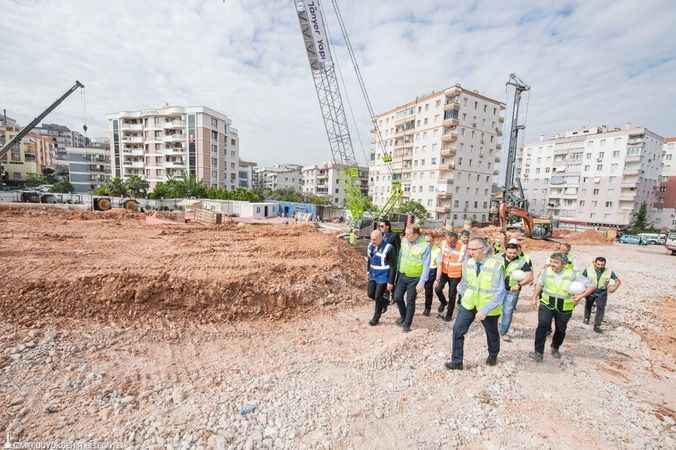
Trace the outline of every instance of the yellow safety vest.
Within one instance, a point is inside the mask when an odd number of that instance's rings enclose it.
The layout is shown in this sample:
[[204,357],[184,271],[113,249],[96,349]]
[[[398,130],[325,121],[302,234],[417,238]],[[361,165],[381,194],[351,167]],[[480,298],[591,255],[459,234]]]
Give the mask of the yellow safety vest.
[[431,258],[430,269],[436,269],[438,266],[441,253],[441,248],[435,245],[431,247]]
[[612,271],[607,268],[605,268],[600,277],[597,277],[597,273],[595,268],[593,264],[586,269],[587,274],[587,278],[592,282],[593,282],[597,289],[607,289],[608,283],[611,278]]
[[518,284],[518,280],[511,280],[510,276],[514,271],[519,270],[526,264],[527,260],[523,256],[519,256],[510,262],[508,262],[505,255],[500,255],[503,257],[505,266],[505,276],[509,283],[510,289],[514,287]]
[[[477,277],[475,260],[471,258],[467,261],[463,267],[463,277],[466,284],[466,288],[462,296],[462,305],[465,309],[478,311],[494,300],[496,293],[494,289],[495,282],[504,268],[502,259],[495,257],[488,257],[482,264],[481,271]],[[501,304],[487,313],[488,316],[499,316],[503,310]]]
[[[551,267],[547,267],[545,273],[543,287],[540,302],[550,309],[556,309],[565,312],[573,311],[575,305],[572,300],[572,296],[569,291],[570,284],[575,280],[575,273],[573,269],[565,266],[558,275]],[[562,309],[559,309],[559,306],[554,299],[563,299]],[[558,280],[556,278],[560,276]]]
[[399,271],[408,277],[414,278],[421,276],[423,269],[423,255],[428,245],[424,239],[419,238],[416,242],[412,243],[406,239],[402,239],[399,263]]

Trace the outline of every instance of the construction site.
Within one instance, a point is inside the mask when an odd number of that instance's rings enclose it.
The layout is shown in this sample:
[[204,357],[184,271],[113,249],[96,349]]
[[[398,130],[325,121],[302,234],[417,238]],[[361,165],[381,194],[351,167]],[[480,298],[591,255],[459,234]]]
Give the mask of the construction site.
[[[283,189],[253,190],[253,163],[239,158],[239,134],[225,115],[206,107],[166,107],[110,114],[108,147],[76,150],[73,167],[93,167],[98,173],[78,173],[83,190],[76,193],[66,178],[49,185],[3,184],[0,199],[0,253],[5,267],[0,296],[0,437],[7,448],[223,449],[676,449],[676,243],[674,231],[641,238],[649,226],[644,198],[656,193],[658,176],[639,182],[639,166],[623,166],[637,180],[617,182],[633,192],[617,191],[622,217],[635,216],[633,224],[614,222],[613,200],[603,201],[605,214],[594,199],[586,222],[563,218],[586,204],[577,200],[583,154],[569,135],[561,138],[572,145],[555,163],[549,200],[522,185],[523,141],[531,86],[513,72],[506,77],[504,102],[455,84],[376,115],[338,1],[293,1],[325,134],[329,163],[306,168],[296,164],[267,170],[275,185],[290,173],[310,173],[291,198],[275,198]],[[3,115],[0,145],[0,177],[23,179],[23,163],[41,164],[26,156],[24,139],[38,146],[50,128],[39,124],[75,92],[82,92],[85,141],[87,132],[84,83],[78,81],[22,128]],[[355,118],[336,59],[341,52],[351,65],[354,86],[366,106],[371,147],[356,157]],[[433,269],[455,281],[446,316],[434,279],[424,280]],[[491,353],[490,319],[494,325],[507,308],[513,316],[510,333],[494,330],[500,356]],[[658,145],[645,130],[626,139],[638,164],[642,149]],[[547,310],[556,323],[548,352],[537,351],[537,332],[544,336]],[[594,325],[578,303],[593,294],[606,295],[596,303]],[[107,189],[131,180],[146,186],[133,192]],[[471,314],[466,333],[458,325],[460,314]],[[422,291],[435,291],[433,315]],[[600,175],[591,192],[595,197],[602,189]],[[327,10],[337,33],[329,34]],[[605,151],[594,159],[600,172]],[[458,275],[445,272],[450,260]],[[309,192],[309,179],[322,189]],[[550,183],[548,166],[540,178]],[[339,37],[339,54],[330,41]],[[507,290],[515,300],[507,305]]]

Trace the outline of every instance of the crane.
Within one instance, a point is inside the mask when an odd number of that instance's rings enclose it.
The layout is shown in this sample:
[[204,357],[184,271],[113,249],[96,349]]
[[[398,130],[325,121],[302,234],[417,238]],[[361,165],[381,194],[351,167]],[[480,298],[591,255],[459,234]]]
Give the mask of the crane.
[[511,73],[505,86],[514,88],[514,94],[512,108],[511,126],[509,135],[505,182],[499,205],[498,216],[503,232],[506,227],[510,216],[518,217],[523,220],[526,233],[529,237],[538,238],[546,238],[552,236],[552,223],[550,219],[532,217],[528,209],[528,202],[525,197],[521,183],[515,171],[515,167],[519,133],[525,129],[525,124],[520,123],[520,106],[523,94],[530,90],[530,86],[514,73]]
[[0,149],[0,160],[4,157],[7,152],[11,149],[13,145],[17,144],[49,114],[63,102],[67,98],[79,88],[84,88],[84,85],[80,81],[76,80],[73,86],[69,88],[66,92],[49,106],[39,115],[31,121],[28,125],[24,127],[6,144]]

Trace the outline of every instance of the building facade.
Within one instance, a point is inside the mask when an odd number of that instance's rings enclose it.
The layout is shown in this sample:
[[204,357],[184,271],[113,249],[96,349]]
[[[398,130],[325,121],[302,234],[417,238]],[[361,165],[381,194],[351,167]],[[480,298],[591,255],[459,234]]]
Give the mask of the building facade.
[[302,166],[294,164],[287,164],[285,165],[276,165],[272,167],[255,169],[254,174],[254,182],[256,188],[273,190],[288,189],[298,192],[302,192]]
[[254,171],[257,165],[256,162],[245,161],[243,160],[239,160],[238,185],[238,187],[246,189],[253,189],[254,185]]
[[[5,173],[5,180],[11,183],[16,183],[20,184],[26,181],[29,176],[41,174],[37,162],[37,146],[36,139],[29,134],[22,139],[18,145],[14,145],[0,160],[0,164]],[[14,119],[4,116],[0,121],[0,148],[8,142],[17,134],[19,130]]]
[[69,180],[73,187],[75,193],[85,193],[94,191],[100,185],[111,179],[110,149],[107,145],[91,146],[82,148],[74,147],[67,147],[67,156]]
[[[304,194],[312,194],[326,199],[334,206],[341,208],[345,207],[345,184],[349,181],[346,171],[354,169],[349,166],[329,162],[321,164],[303,167],[302,172],[302,189]],[[357,180],[352,181],[358,183],[363,193],[368,195],[368,175],[369,171],[368,167],[358,167],[358,173]]]
[[110,139],[111,176],[125,178],[132,175],[138,175],[148,180],[152,189],[158,181],[165,182],[171,178],[193,176],[210,186],[234,189],[238,186],[239,158],[239,139],[237,130],[231,126],[231,120],[224,114],[203,106],[194,107],[167,106],[162,108],[120,112],[108,115]]
[[[489,214],[492,186],[496,182],[503,153],[502,144],[502,135],[504,103],[464,88],[459,83],[446,89],[433,92],[377,116],[378,123],[382,136],[384,148],[377,147],[370,155],[369,168],[368,192],[375,205],[383,206],[392,193],[393,183],[400,183],[405,200],[416,200],[426,208],[432,218],[446,221],[448,225],[461,226],[467,219],[486,223]],[[371,143],[375,145],[378,141],[375,130],[371,131]]]
[[630,224],[634,215],[644,202],[653,216],[657,205],[663,138],[645,128],[628,125],[623,128],[596,127],[572,130],[524,147],[522,156],[520,177],[531,212],[558,218],[562,225],[570,224],[596,226],[624,227]]
[[662,164],[658,197],[658,208],[655,215],[654,227],[664,230],[676,230],[676,137],[665,138],[661,159]]

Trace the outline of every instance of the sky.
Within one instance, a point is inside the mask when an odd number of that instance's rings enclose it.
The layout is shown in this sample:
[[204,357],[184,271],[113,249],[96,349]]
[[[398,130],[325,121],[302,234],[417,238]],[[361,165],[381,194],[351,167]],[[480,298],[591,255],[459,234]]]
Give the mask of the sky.
[[[240,133],[240,158],[263,163],[315,163],[330,160],[331,156],[292,0],[0,0],[0,107],[21,124],[27,124],[78,79],[87,86],[83,95],[77,92],[44,120],[79,130],[87,122],[90,137],[108,136],[107,113],[165,105],[208,106],[227,115]],[[525,139],[526,143],[572,128],[597,125],[622,126],[627,122],[644,126],[664,136],[676,136],[676,3],[672,0],[610,0],[560,1],[534,0],[475,1],[421,0],[338,0],[375,112],[382,112],[419,96],[460,82],[465,87],[505,102],[505,82],[513,71],[531,85],[527,107]],[[355,118],[350,122],[357,158],[364,161],[370,147],[368,114],[328,0],[323,1],[335,56],[345,80],[345,94]]]

